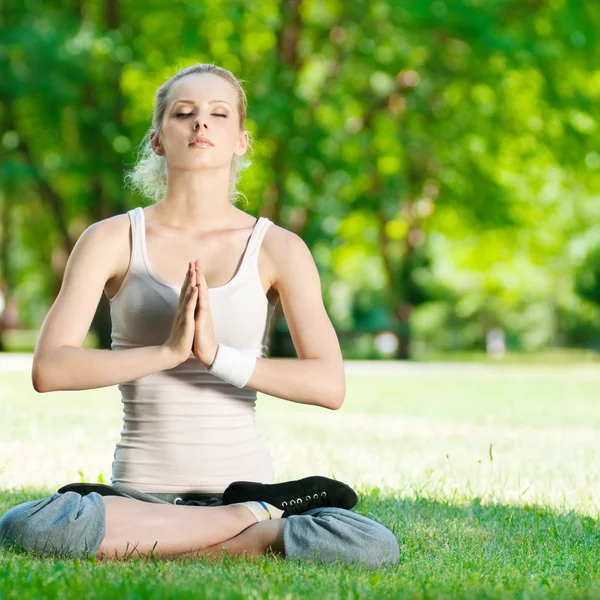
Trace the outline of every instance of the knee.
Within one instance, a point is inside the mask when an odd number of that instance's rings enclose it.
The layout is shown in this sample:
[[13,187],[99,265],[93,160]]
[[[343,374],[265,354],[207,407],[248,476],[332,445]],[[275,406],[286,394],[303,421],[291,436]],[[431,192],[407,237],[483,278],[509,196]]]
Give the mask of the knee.
[[0,548],[8,548],[15,547],[24,549],[28,549],[30,539],[34,533],[35,525],[31,516],[32,510],[46,499],[25,502],[12,507],[0,518]]
[[399,563],[400,553],[398,541],[394,533],[380,523],[373,521],[378,527],[375,533],[375,540],[378,552],[378,556],[376,561],[379,566],[395,566]]
[[358,513],[352,513],[348,526],[352,528],[357,541],[359,561],[373,569],[391,566],[395,566],[399,563],[400,553],[398,541],[394,533],[382,524],[372,519]]
[[16,505],[7,511],[0,519],[0,548],[15,548],[44,555],[55,553],[69,557],[81,555],[90,547],[95,554],[104,536],[104,526],[99,513],[103,507],[101,497],[96,498],[83,497],[74,492],[66,492]]
[[326,562],[342,561],[348,563],[361,564],[371,569],[397,565],[400,557],[399,545],[394,533],[381,524],[360,514],[344,509],[327,507],[289,518],[284,531],[284,543],[286,556],[303,560],[316,559]]

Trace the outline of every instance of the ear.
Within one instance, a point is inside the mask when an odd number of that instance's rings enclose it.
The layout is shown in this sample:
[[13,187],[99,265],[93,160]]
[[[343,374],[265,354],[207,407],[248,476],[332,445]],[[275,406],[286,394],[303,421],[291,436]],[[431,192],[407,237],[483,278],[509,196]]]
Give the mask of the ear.
[[246,153],[248,146],[249,138],[247,129],[240,134],[239,142],[234,154],[238,156],[242,156]]
[[155,130],[153,129],[150,133],[150,139],[152,148],[155,153],[160,156],[164,155],[164,150],[162,146]]

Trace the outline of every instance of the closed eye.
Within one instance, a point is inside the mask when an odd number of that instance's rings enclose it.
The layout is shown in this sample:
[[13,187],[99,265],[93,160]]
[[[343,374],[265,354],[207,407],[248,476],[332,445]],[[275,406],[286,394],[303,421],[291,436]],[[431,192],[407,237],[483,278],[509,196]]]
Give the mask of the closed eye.
[[[193,114],[194,113],[178,113],[174,115],[177,117],[186,117]],[[223,114],[213,113],[214,114],[211,116],[216,116],[223,117],[227,118],[227,115]]]

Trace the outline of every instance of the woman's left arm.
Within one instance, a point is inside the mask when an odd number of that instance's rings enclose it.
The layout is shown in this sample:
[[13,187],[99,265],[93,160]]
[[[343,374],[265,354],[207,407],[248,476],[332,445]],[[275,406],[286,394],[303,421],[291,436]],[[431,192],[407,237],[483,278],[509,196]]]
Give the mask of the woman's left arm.
[[258,357],[255,368],[246,386],[266,394],[299,403],[317,405],[336,410],[342,406],[346,390],[343,358],[337,335],[324,306],[319,273],[309,248],[301,237],[290,231],[277,226],[273,241],[274,251],[270,253],[274,271],[273,287],[278,291],[284,314],[298,358],[268,358]]
[[[272,233],[269,240],[272,269],[271,284],[278,292],[284,313],[298,358],[290,359],[257,357],[253,372],[244,386],[272,396],[300,403],[321,406],[335,410],[342,406],[345,396],[345,373],[343,359],[337,335],[324,307],[318,270],[308,247],[297,234],[273,224],[267,233]],[[206,365],[211,365],[215,359],[218,345],[215,338],[206,283],[200,268],[197,264],[199,293],[193,354]]]

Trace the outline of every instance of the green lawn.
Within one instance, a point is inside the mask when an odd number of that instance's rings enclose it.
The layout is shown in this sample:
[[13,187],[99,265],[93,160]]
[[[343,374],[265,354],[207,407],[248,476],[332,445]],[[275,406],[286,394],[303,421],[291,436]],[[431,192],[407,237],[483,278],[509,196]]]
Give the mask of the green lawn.
[[[360,493],[356,511],[380,521],[397,535],[402,556],[398,567],[373,573],[350,566],[325,566],[264,557],[255,563],[242,558],[163,561],[132,560],[122,563],[69,560],[34,559],[15,552],[0,553],[0,598],[79,597],[176,598],[186,595],[209,598],[411,598],[600,597],[600,525],[597,520],[600,494],[600,369],[598,364],[509,365],[505,364],[408,365],[394,373],[348,374],[346,403],[339,412],[309,407],[259,394],[257,419],[273,457],[279,481],[314,474],[333,476],[350,484]],[[0,513],[19,502],[48,495],[68,481],[109,481],[113,449],[120,431],[121,407],[117,388],[44,394],[33,392],[28,374],[3,375],[0,384]]]

